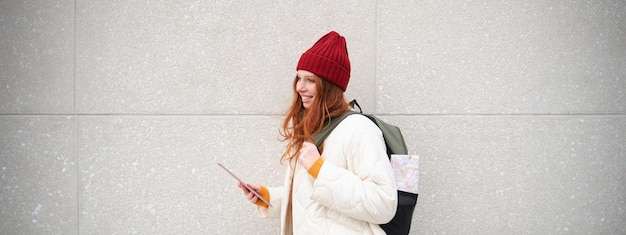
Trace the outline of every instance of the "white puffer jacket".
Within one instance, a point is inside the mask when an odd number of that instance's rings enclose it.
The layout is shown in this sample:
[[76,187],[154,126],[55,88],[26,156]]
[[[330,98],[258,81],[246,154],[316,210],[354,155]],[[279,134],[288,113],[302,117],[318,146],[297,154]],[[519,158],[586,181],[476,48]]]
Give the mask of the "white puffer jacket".
[[[383,224],[391,220],[396,212],[397,196],[397,191],[391,166],[387,157],[382,133],[374,123],[362,115],[350,115],[339,124],[326,139],[324,143],[324,150],[321,157],[325,160],[319,172],[317,179],[313,178],[302,166],[296,164],[293,182],[293,191],[292,212],[294,234],[385,234],[378,224]],[[284,187],[269,188],[271,208],[258,207],[260,214],[267,217],[281,217],[281,231],[283,231],[292,172],[288,165],[284,180]]]

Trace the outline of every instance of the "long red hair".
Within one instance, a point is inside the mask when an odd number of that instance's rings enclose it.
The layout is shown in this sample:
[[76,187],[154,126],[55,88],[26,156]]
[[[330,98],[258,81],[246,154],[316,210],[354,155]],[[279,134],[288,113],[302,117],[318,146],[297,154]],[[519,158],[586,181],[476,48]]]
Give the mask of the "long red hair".
[[285,160],[290,161],[297,157],[304,141],[315,142],[312,135],[321,131],[324,124],[328,122],[330,118],[338,116],[350,110],[349,104],[345,100],[343,91],[337,86],[324,80],[318,76],[314,76],[316,85],[317,95],[308,109],[304,109],[302,101],[297,89],[298,76],[295,76],[293,84],[293,100],[284,120],[282,126],[280,133],[284,141],[288,141],[287,147],[281,158],[281,163]]

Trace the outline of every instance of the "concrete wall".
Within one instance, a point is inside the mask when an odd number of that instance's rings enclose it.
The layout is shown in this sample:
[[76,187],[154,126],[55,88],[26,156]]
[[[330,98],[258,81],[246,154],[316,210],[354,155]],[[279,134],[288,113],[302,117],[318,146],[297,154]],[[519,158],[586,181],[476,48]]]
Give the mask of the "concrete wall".
[[402,127],[411,153],[421,155],[421,191],[413,222],[412,234],[626,234],[626,3],[622,1],[317,1],[313,3],[292,1],[0,1],[0,230],[7,234],[277,234],[279,221],[258,218],[252,207],[242,198],[234,180],[214,165],[219,160],[251,182],[275,185],[281,182],[283,169],[278,160],[285,144],[278,141],[278,128],[291,96],[290,87],[298,57],[327,31],[336,30],[347,37],[353,72],[347,93],[348,99],[357,98],[365,110]]

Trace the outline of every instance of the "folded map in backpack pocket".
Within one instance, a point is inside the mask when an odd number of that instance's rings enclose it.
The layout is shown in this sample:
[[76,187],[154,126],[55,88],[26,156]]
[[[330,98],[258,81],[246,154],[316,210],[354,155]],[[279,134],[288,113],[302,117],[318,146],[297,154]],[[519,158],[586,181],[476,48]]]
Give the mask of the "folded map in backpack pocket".
[[403,155],[391,154],[391,165],[393,169],[396,182],[399,191],[402,191],[411,193],[418,194],[419,178],[419,155]]

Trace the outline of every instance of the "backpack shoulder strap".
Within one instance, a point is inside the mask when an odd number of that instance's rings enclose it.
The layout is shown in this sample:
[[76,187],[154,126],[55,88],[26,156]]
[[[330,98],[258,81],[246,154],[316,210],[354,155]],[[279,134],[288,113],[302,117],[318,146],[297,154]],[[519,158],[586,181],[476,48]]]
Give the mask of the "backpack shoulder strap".
[[[403,136],[399,128],[393,125],[387,123],[373,115],[363,114],[363,115],[367,117],[378,126],[382,133],[384,138],[388,153],[389,154],[393,153],[394,154],[408,154],[408,150],[405,143]],[[356,99],[350,102],[350,106],[354,107],[358,107],[362,115],[362,110]]]
[[395,126],[385,122],[377,117],[370,115],[365,115],[377,125],[381,131],[383,135],[388,152],[394,154],[401,154],[405,155],[408,154],[408,150],[405,141],[401,132],[399,128]]
[[339,116],[333,118],[326,124],[325,125],[321,131],[313,136],[314,139],[317,147],[319,147],[330,133],[333,131],[336,126],[348,116],[352,114],[357,114],[358,112],[353,111],[349,111]]

